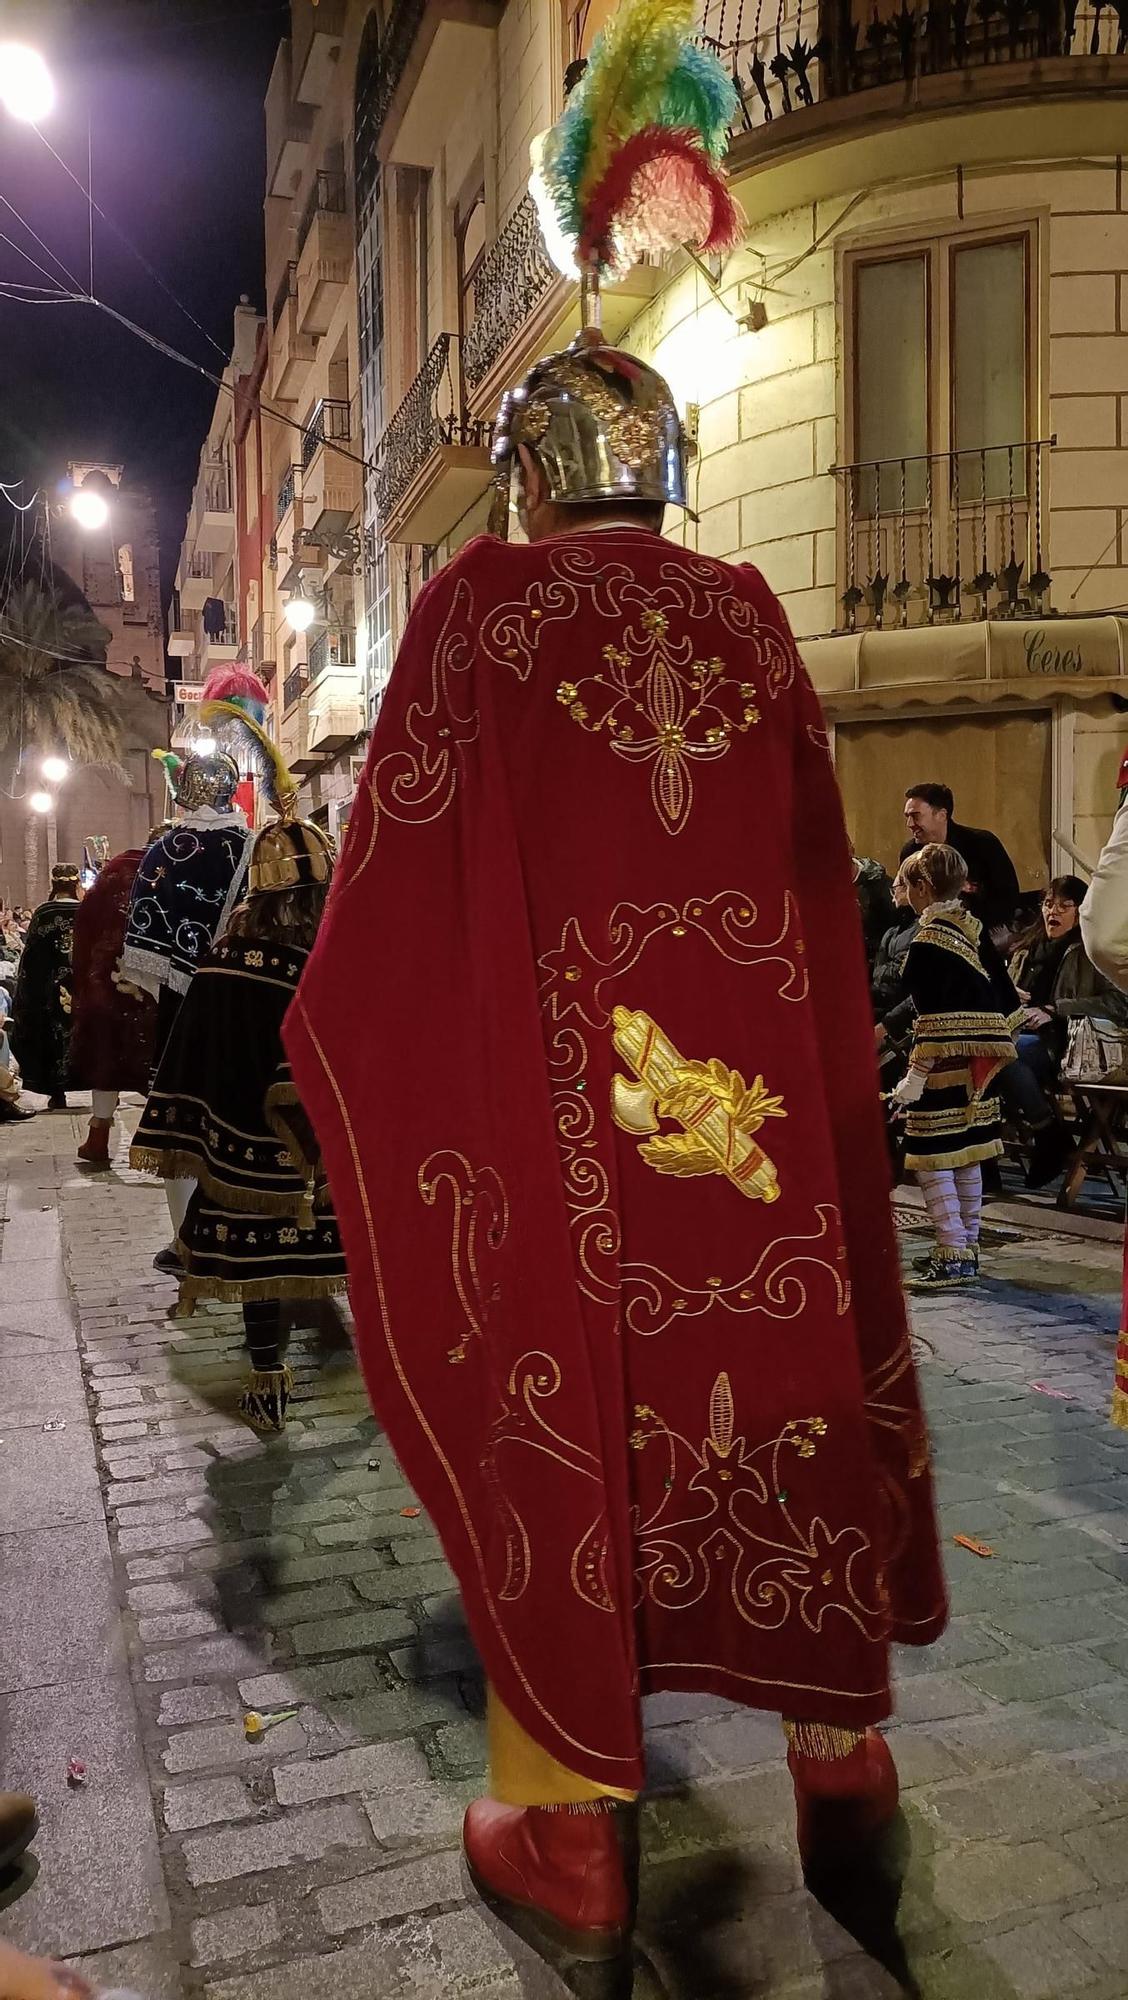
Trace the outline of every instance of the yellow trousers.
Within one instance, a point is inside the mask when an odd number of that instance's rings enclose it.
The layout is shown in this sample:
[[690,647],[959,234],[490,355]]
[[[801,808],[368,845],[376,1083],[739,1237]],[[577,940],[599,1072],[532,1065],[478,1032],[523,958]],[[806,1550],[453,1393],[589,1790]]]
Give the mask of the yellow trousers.
[[488,1689],[487,1715],[490,1771],[490,1795],[498,1801],[515,1806],[580,1805],[607,1799],[631,1802],[638,1796],[635,1792],[599,1786],[564,1767],[528,1735],[504,1705],[491,1685]]

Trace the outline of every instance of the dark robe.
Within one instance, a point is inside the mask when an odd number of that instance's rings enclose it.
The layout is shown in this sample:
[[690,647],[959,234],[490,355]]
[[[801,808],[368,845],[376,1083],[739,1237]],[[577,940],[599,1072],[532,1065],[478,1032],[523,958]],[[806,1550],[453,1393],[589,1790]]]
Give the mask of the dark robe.
[[983,1164],[1002,1153],[1000,1103],[990,1088],[1001,1071],[1017,1059],[1013,1036],[1021,1021],[1021,1004],[1002,959],[976,917],[954,902],[931,906],[921,918],[905,962],[905,987],[916,1009],[910,1066],[929,1069],[925,1093],[907,1109],[905,1166],[920,1171]]
[[928,1463],[894,1240],[866,968],[843,818],[820,711],[779,605],[756,572],[698,556],[640,528],[617,526],[517,548],[475,539],[420,593],[384,700],[328,910],[284,1031],[298,1088],[321,1140],[346,1247],[360,1352],[376,1411],[446,1545],[490,1679],[523,1728],[572,1771],[622,1790],[642,1784],[640,1690],[698,1689],[789,1714],[857,1726],[889,1714],[888,1642],[931,1640],[946,1622]]
[[310,1129],[297,1098],[281,1041],[282,1020],[306,961],[306,952],[284,944],[241,935],[224,938],[204,961],[180,1005],[130,1151],[131,1166],[170,1179],[189,1177],[197,1182],[180,1239],[186,1270],[181,1295],[237,1301],[282,1300],[324,1296],[345,1290],[346,1272],[338,1231]]
[[74,929],[73,1008],[69,1071],[73,1088],[146,1092],[150,1083],[156,1036],[156,1005],[150,996],[121,983],[119,973],[131,888],[142,858],[142,850],[129,850],[107,861],[79,907]]
[[77,899],[72,897],[49,900],[38,907],[30,920],[20,961],[9,1029],[11,1045],[27,1089],[49,1096],[64,1092],[68,1083],[69,1046],[72,1022],[72,964],[75,924],[79,906]]
[[176,995],[185,994],[195,971],[217,937],[240,896],[254,836],[241,815],[201,811],[187,816],[146,849],[132,887],[122,964],[127,975],[154,994],[164,988]]

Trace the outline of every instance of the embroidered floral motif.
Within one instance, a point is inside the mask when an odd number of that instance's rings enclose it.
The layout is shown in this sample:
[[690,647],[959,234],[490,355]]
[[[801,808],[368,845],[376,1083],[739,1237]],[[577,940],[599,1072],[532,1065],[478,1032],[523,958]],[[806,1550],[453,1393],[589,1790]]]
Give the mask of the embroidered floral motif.
[[256,969],[262,969],[264,964],[264,954],[260,951],[254,950],[250,950],[246,952],[245,963],[249,968]]
[[579,681],[562,681],[556,695],[572,720],[590,733],[605,732],[615,753],[627,760],[653,763],[652,798],[661,823],[674,835],[684,828],[694,804],[693,766],[724,756],[734,733],[745,733],[761,719],[752,683],[728,681],[726,664],[718,655],[706,660],[694,657],[691,637],[672,640],[668,615],[656,603],[646,601],[637,624],[625,627],[622,645],[606,644],[602,651],[604,670]]

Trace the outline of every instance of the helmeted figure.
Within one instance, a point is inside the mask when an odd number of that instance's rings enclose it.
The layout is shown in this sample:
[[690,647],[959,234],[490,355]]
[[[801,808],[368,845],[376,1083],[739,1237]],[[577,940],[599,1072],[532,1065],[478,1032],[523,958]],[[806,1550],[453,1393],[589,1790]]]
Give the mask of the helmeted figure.
[[[152,994],[183,997],[199,961],[219,932],[240,894],[246,870],[251,833],[234,797],[240,780],[239,766],[227,752],[217,747],[203,754],[191,750],[183,761],[171,753],[157,753],[171,776],[176,822],[146,849],[132,887],[122,959],[123,971],[132,982]],[[162,1027],[166,1033],[174,1007],[165,1002]]]
[[[779,604],[760,575],[662,540],[663,507],[686,499],[686,441],[666,382],[589,328],[506,397],[496,433],[497,525],[514,491],[528,547],[478,537],[429,582],[415,603],[374,733],[331,903],[284,1028],[296,1086],[316,1126],[345,1243],[359,1351],[377,1415],[444,1542],[490,1682],[490,1796],[470,1806],[463,1838],[480,1891],[545,1951],[608,1959],[625,1949],[634,1917],[631,1822],[644,1774],[640,1694],[710,1692],[785,1718],[804,1860],[815,1870],[843,1846],[863,1859],[896,1808],[896,1772],[875,1724],[890,1714],[889,1643],[927,1643],[946,1623],[929,1468],[894,1239],[866,972],[842,814],[819,707]],[[692,5],[623,0],[541,161],[549,182],[577,188],[577,236],[589,278],[632,249],[709,242],[723,204],[715,167],[732,86],[689,42]],[[651,123],[623,132],[623,106],[638,101]],[[689,101],[713,108],[694,139]],[[599,136],[608,101],[616,144]]]

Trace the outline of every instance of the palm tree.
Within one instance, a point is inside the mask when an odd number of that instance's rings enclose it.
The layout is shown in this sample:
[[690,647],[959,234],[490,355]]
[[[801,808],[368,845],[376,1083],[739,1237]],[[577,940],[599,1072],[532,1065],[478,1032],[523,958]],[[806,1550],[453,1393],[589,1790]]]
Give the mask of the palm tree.
[[[19,765],[29,750],[62,751],[76,764],[121,766],[125,720],[118,691],[104,667],[109,634],[85,604],[64,602],[55,588],[27,580],[11,590],[0,605],[0,758],[9,769]],[[27,900],[35,902],[38,891],[39,834],[37,817],[29,812],[26,833]]]

